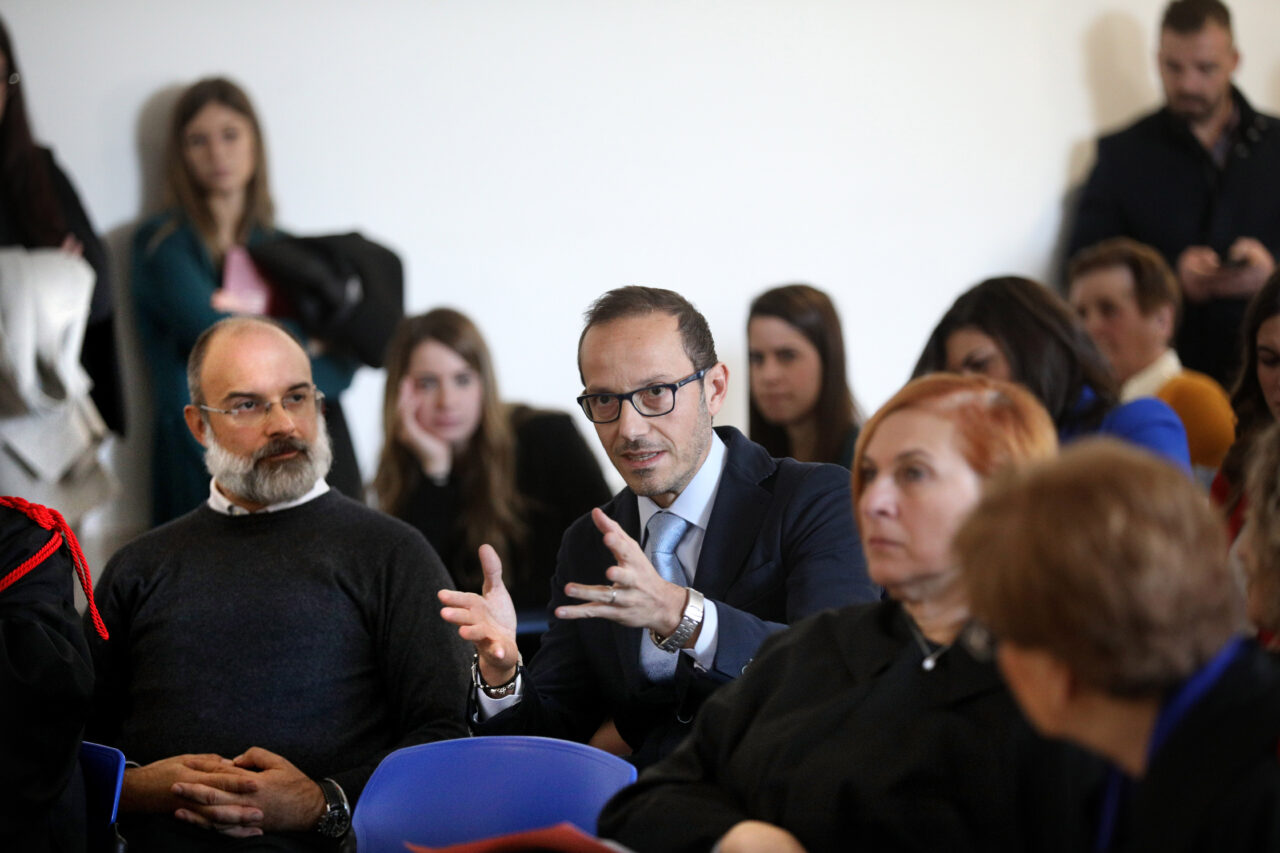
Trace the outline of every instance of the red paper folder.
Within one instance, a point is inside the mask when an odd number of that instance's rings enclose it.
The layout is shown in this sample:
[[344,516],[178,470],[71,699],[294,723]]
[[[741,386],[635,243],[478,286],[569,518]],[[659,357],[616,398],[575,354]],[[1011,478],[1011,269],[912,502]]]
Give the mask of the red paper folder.
[[429,847],[405,842],[406,849],[415,853],[512,853],[516,851],[557,851],[563,853],[623,853],[628,849],[612,842],[605,842],[585,833],[572,823],[565,822],[553,826],[443,847]]

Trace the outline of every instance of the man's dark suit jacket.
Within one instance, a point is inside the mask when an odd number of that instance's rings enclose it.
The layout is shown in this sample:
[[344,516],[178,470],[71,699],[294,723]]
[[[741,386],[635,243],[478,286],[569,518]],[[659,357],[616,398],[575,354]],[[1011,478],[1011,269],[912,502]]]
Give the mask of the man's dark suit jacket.
[[[849,471],[837,466],[775,459],[732,427],[717,428],[728,454],[692,585],[717,604],[718,644],[712,669],[703,672],[686,653],[680,653],[674,681],[660,686],[650,683],[639,668],[640,642],[650,642],[646,632],[601,619],[552,620],[540,650],[526,672],[521,703],[474,727],[477,734],[535,734],[586,742],[606,719],[613,719],[620,734],[634,750],[633,762],[643,767],[673,750],[688,731],[695,713],[709,693],[741,674],[765,638],[804,617],[823,609],[878,598],[878,591],[868,580],[861,545],[853,521]],[[564,595],[565,583],[608,584],[604,572],[616,562],[588,514],[568,528],[561,546],[549,609],[580,602]],[[603,508],[638,542],[641,535],[637,497],[626,488]]]

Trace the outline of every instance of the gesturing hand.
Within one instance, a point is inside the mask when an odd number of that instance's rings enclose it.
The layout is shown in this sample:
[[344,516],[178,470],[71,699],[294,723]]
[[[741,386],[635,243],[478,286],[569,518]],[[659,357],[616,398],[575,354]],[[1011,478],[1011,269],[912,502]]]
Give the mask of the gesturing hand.
[[650,628],[661,636],[669,636],[680,625],[688,590],[662,578],[646,556],[638,542],[627,534],[615,520],[598,508],[592,510],[592,518],[617,563],[605,572],[612,585],[566,584],[566,595],[592,603],[557,607],[555,617],[562,619],[603,618],[629,626]]
[[492,546],[482,545],[478,551],[484,578],[484,582],[481,595],[450,590],[439,590],[438,597],[442,604],[441,617],[446,621],[459,627],[458,633],[464,639],[474,644],[478,653],[481,673],[487,683],[493,685],[505,683],[514,675],[518,659],[518,648],[516,642],[517,619],[514,606],[502,579],[502,565]]
[[418,461],[424,473],[433,478],[443,478],[449,475],[452,463],[452,451],[449,443],[428,431],[418,422],[417,411],[421,402],[412,376],[405,376],[399,386],[397,400],[397,439]]

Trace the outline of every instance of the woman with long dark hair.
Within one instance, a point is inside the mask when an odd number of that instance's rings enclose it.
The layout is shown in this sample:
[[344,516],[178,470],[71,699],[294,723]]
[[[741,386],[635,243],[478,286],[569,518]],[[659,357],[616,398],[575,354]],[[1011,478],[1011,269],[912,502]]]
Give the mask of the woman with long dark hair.
[[801,461],[837,463],[848,469],[862,418],[847,379],[843,337],[839,317],[828,295],[818,289],[802,283],[776,287],[759,295],[751,304],[748,322],[748,341],[750,372],[749,436],[776,457],[790,456]]
[[1050,413],[1062,444],[1092,433],[1110,434],[1146,448],[1191,471],[1185,430],[1172,409],[1158,399],[1142,398],[1120,405],[1114,379],[1102,355],[1068,305],[1042,285],[1026,278],[1007,276],[985,280],[959,296],[931,333],[913,373],[916,377],[938,371],[974,373],[1017,382],[1028,388]]
[[[161,523],[197,507],[208,495],[209,483],[202,464],[203,450],[188,432],[182,413],[188,398],[186,360],[200,332],[227,315],[264,313],[267,305],[245,298],[240,290],[222,287],[228,259],[249,245],[277,236],[269,187],[265,146],[259,120],[244,90],[224,77],[200,80],[182,93],[173,110],[165,164],[166,210],[142,223],[134,237],[133,291],[139,319],[139,329],[153,381],[154,425],[152,465],[153,523]],[[335,456],[328,482],[353,497],[361,497],[362,486],[350,437],[338,398],[351,382],[358,364],[355,357],[303,338],[311,354],[314,382],[326,397],[326,415]]]
[[50,150],[35,143],[26,106],[25,84],[7,28],[0,20],[0,246],[50,247],[81,256],[92,266],[96,279],[81,351],[81,363],[93,381],[92,400],[108,427],[122,434],[124,427],[124,410],[114,338],[112,283],[107,255],[70,180],[57,163]]
[[1241,331],[1240,371],[1231,393],[1231,404],[1236,417],[1235,438],[1211,487],[1211,495],[1227,516],[1230,533],[1234,540],[1243,523],[1247,501],[1245,495],[1246,470],[1253,445],[1259,435],[1280,418],[1280,273],[1275,273],[1251,300],[1246,308]]
[[1271,651],[1280,651],[1280,424],[1273,423],[1258,434],[1253,442],[1246,478],[1246,522],[1239,532],[1237,552],[1244,577],[1247,596],[1247,613],[1249,620],[1258,631],[1259,642]]
[[502,403],[488,347],[474,323],[459,311],[443,308],[403,320],[388,346],[383,414],[384,442],[373,486],[381,509],[418,527],[439,553],[461,590],[479,591],[483,582],[477,550],[486,542],[497,551],[507,576],[504,580],[519,611],[544,612],[561,537],[571,523],[610,497],[595,457],[567,414]]

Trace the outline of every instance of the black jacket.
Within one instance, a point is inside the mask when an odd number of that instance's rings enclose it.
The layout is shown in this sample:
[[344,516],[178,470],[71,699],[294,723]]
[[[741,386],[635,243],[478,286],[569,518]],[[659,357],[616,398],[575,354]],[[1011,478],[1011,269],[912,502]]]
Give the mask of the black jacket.
[[1210,690],[1187,713],[1153,757],[1142,780],[1135,785],[1112,848],[1113,852],[1134,851],[1241,853],[1280,850],[1280,662],[1251,643]]
[[899,603],[887,601],[826,612],[768,641],[744,676],[708,701],[683,745],[611,801],[600,816],[600,833],[642,853],[707,852],[732,825],[752,818],[788,829],[810,851],[1031,852],[1086,850],[1090,831],[1085,793],[1091,790],[1099,765],[1079,750],[1038,738],[1022,718],[992,665],[978,662],[957,645],[940,654],[933,671],[922,670],[922,654]]
[[[1103,137],[1098,144],[1097,161],[1084,187],[1069,244],[1069,255],[1103,239],[1124,235],[1155,247],[1173,267],[1184,248],[1195,245],[1207,245],[1223,256],[1238,237],[1255,237],[1280,259],[1280,119],[1255,111],[1239,91],[1232,89],[1240,119],[1226,165],[1220,170],[1185,122],[1165,108],[1148,115],[1122,131]],[[1184,320],[1176,342],[1178,351],[1186,367],[1205,372],[1229,388],[1238,356],[1236,340],[1247,299],[1225,299],[1184,306]]]
[[[65,544],[0,594],[0,850],[34,852],[84,850],[86,831],[84,789],[78,759],[79,746],[93,687],[93,671],[87,644],[73,604],[73,567]],[[6,576],[49,543],[53,534],[10,507],[0,507],[0,577]]]

